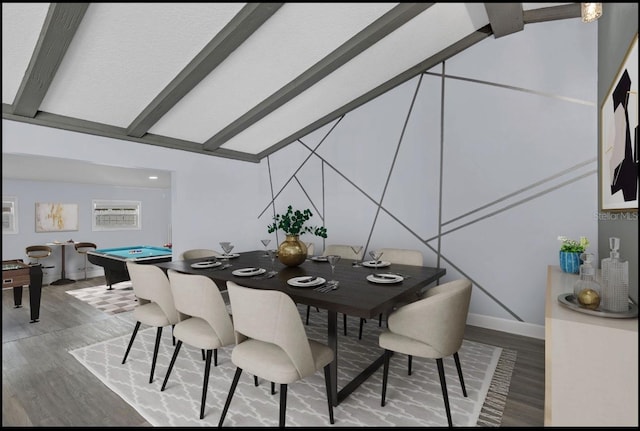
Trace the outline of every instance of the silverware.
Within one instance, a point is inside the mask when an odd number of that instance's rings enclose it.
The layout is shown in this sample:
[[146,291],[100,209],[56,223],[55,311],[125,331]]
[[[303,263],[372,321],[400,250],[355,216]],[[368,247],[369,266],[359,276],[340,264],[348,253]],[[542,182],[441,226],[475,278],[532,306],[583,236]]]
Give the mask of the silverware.
[[338,289],[339,285],[339,284],[337,281],[336,283],[332,283],[328,284],[322,288],[320,289],[314,289],[321,293],[327,293],[334,290]]
[[376,278],[382,279],[395,280],[398,278],[391,276],[389,276],[381,274],[374,274],[372,275]]
[[314,281],[319,278],[316,276],[312,276],[305,279],[299,279],[298,282],[301,283],[309,283]]

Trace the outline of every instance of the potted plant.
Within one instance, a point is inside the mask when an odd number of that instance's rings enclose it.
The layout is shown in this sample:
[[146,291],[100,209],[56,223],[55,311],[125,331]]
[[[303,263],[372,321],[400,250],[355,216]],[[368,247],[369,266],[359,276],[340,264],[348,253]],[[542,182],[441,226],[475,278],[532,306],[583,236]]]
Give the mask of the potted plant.
[[561,241],[561,245],[559,253],[560,265],[563,272],[578,274],[580,265],[580,257],[586,250],[589,245],[589,240],[583,236],[578,241],[570,239],[564,236],[558,236],[558,240]]
[[309,208],[302,211],[296,209],[296,211],[290,204],[284,214],[276,214],[274,217],[274,222],[268,226],[268,232],[272,233],[279,229],[285,232],[287,238],[278,246],[278,259],[284,264],[288,266],[297,266],[304,262],[307,256],[307,249],[305,243],[299,240],[299,236],[305,233],[310,233],[323,238],[327,238],[327,229],[323,226],[306,226],[305,224],[313,215]]

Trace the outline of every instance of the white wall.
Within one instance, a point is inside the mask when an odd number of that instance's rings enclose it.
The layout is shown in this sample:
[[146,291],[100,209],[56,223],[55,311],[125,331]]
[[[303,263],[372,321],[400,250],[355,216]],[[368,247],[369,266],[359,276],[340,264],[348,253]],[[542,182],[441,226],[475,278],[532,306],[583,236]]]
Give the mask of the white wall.
[[542,338],[547,265],[557,265],[559,245],[557,236],[587,236],[593,242],[590,251],[597,252],[597,117],[596,98],[597,24],[585,25],[577,19],[527,25],[524,31],[499,39],[489,38],[446,62],[444,80],[439,76],[442,66],[411,80],[346,115],[342,120],[325,126],[257,164],[216,158],[3,120],[3,152],[50,155],[132,167],[173,170],[171,194],[174,255],[188,248],[217,248],[220,241],[233,241],[238,251],[262,248],[259,239],[271,236],[276,244],[284,236],[265,233],[274,211],[283,212],[289,203],[300,209],[310,208],[315,215],[312,224],[326,224],[328,240],[304,235],[302,240],[313,241],[319,254],[326,243],[362,243],[369,250],[379,247],[400,247],[421,249],[427,265],[441,265],[447,269],[445,280],[468,276],[474,283],[469,323]]

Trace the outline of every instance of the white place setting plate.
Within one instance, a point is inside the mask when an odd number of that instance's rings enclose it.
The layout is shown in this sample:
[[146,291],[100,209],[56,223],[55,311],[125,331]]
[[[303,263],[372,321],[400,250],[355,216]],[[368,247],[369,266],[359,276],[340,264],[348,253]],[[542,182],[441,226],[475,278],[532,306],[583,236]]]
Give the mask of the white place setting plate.
[[215,261],[202,261],[200,262],[192,263],[190,266],[195,269],[202,269],[215,267],[221,265],[221,262]]
[[311,260],[318,262],[328,262],[327,256],[314,256],[310,258],[312,259]]
[[378,268],[390,266],[391,263],[388,261],[377,261],[370,260],[372,261],[366,261],[362,262],[362,266],[374,268]]
[[397,283],[403,281],[404,279],[403,277],[395,274],[390,274],[384,273],[386,274],[371,274],[366,277],[367,280],[374,283],[379,283],[386,284]]
[[250,268],[245,268],[239,269],[232,271],[232,274],[236,276],[253,276],[262,274],[266,272],[267,271],[263,268],[258,268],[248,267]]
[[217,257],[220,259],[229,259],[236,258],[240,256],[240,254],[236,253],[233,253],[229,254],[219,254],[221,255]]
[[295,277],[288,280],[287,283],[292,286],[299,287],[313,287],[318,286],[326,282],[325,278],[319,277],[315,278],[312,276],[302,276],[300,277]]

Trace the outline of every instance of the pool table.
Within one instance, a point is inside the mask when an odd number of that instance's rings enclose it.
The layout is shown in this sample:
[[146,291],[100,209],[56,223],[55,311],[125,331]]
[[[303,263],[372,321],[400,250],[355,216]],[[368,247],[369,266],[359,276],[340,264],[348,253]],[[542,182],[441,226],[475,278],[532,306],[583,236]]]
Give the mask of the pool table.
[[112,289],[112,285],[119,282],[131,280],[126,267],[126,262],[132,260],[138,263],[148,264],[153,263],[168,262],[172,260],[172,251],[170,248],[149,246],[131,246],[123,247],[98,249],[87,252],[87,258],[91,263],[104,268],[105,277],[108,289]]

